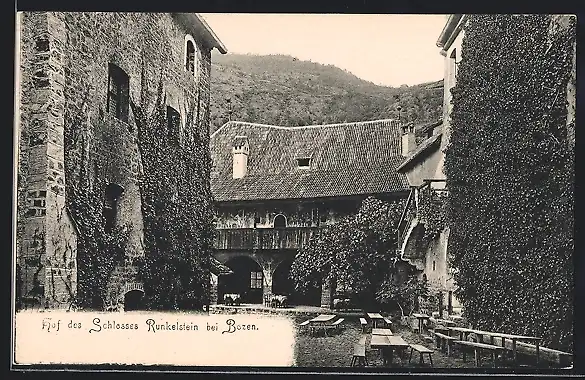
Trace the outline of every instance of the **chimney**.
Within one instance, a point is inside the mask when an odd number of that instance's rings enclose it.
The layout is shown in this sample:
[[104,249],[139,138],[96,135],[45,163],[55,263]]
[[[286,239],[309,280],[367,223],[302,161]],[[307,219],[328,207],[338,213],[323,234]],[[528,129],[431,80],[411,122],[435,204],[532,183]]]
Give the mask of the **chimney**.
[[413,123],[409,123],[401,126],[402,132],[401,142],[402,156],[406,156],[410,153],[416,148],[415,129]]
[[249,145],[248,140],[246,136],[236,136],[234,139],[232,148],[233,164],[233,179],[241,179],[246,175],[247,171],[247,164],[249,152]]

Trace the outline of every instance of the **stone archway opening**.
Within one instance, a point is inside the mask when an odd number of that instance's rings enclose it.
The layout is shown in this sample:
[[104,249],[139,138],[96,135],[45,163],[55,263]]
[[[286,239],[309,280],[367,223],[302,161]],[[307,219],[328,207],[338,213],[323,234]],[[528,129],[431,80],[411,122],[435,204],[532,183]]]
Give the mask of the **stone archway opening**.
[[234,272],[230,274],[218,277],[218,303],[224,303],[224,296],[227,294],[237,294],[240,298],[240,303],[257,304],[262,304],[263,300],[264,276],[261,266],[256,261],[251,258],[242,256],[229,259],[225,264]]
[[283,260],[275,269],[272,278],[272,294],[287,295],[289,305],[301,305],[320,306],[321,302],[321,295],[322,291],[320,287],[316,287],[309,289],[305,294],[295,291],[294,282],[290,276],[291,268],[294,258]]
[[143,310],[143,299],[144,293],[140,290],[132,290],[125,293],[124,298],[124,311]]

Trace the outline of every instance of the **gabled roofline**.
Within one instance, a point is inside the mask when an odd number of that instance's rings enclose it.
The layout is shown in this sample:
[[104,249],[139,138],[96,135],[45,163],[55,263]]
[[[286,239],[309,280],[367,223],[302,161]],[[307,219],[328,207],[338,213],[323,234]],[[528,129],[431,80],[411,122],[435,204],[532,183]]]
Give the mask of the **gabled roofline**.
[[211,49],[216,48],[223,54],[227,54],[227,49],[201,15],[194,13],[172,13],[193,35],[201,35],[204,41]]
[[400,173],[404,172],[407,168],[413,164],[413,163],[418,161],[417,158],[421,156],[425,152],[426,152],[432,147],[438,146],[442,136],[442,132],[432,136],[423,142],[422,142],[420,146],[397,167],[396,171]]
[[210,138],[217,134],[220,130],[229,125],[244,125],[256,127],[261,127],[284,130],[288,130],[292,131],[299,130],[314,128],[320,128],[333,127],[354,125],[356,126],[360,125],[365,125],[374,124],[382,122],[394,122],[398,123],[398,119],[377,119],[379,120],[363,121],[355,122],[335,123],[331,124],[311,125],[291,127],[287,127],[267,124],[255,123],[234,120],[226,122],[210,135]]
[[436,47],[442,48],[440,54],[446,57],[446,53],[460,31],[464,24],[467,19],[467,15],[461,14],[453,14],[449,16],[449,17],[436,43]]

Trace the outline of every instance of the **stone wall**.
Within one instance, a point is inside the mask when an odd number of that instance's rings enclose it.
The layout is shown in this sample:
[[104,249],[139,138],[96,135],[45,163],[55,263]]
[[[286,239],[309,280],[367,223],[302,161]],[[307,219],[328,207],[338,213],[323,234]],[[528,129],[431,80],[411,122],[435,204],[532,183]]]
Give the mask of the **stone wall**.
[[[179,112],[184,126],[187,110],[187,99],[196,99],[196,127],[184,134],[196,133],[207,140],[209,131],[209,94],[211,51],[199,36],[193,35],[198,52],[196,76],[185,70],[185,37],[194,29],[178,21],[172,14],[155,13],[81,13],[35,12],[21,14],[21,38],[20,78],[21,93],[18,186],[18,246],[19,268],[23,269],[21,294],[26,294],[33,286],[32,274],[48,264],[44,258],[37,264],[39,253],[51,257],[70,249],[69,259],[50,263],[58,267],[56,272],[46,267],[46,277],[36,275],[44,286],[46,278],[54,278],[56,273],[68,273],[75,279],[75,267],[69,268],[76,256],[75,226],[64,210],[73,195],[73,187],[77,185],[84,143],[89,145],[91,161],[86,164],[95,182],[119,184],[124,190],[118,202],[116,224],[127,226],[131,231],[126,253],[130,257],[144,255],[140,192],[141,166],[134,116],[130,109],[127,123],[119,119],[108,109],[109,64],[115,64],[128,75],[130,99],[152,111],[159,80],[162,80],[166,104]],[[135,273],[134,267],[121,265],[115,272],[112,288],[124,288],[118,283]],[[76,135],[80,118],[87,122],[86,138],[64,143],[64,135]]]
[[17,225],[17,238],[18,242],[17,259],[20,275],[19,294],[25,298],[18,300],[44,307],[57,308],[69,307],[75,301],[77,276],[76,258],[77,252],[75,227],[66,210],[65,193],[64,145],[65,111],[65,41],[66,30],[62,19],[53,13],[32,13],[19,16],[20,39],[20,115],[18,128],[19,132],[19,161],[17,185],[18,196]]

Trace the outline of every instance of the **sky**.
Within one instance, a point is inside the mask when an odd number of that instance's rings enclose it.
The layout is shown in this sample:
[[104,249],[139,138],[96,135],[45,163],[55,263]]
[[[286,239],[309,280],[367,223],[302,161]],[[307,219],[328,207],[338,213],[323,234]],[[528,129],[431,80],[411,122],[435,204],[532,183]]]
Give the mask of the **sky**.
[[[359,77],[377,84],[396,87],[404,84],[411,85],[443,79],[443,58],[440,54],[436,42],[446,21],[445,15],[339,14],[223,14],[203,13],[203,17],[226,47],[229,53],[268,55],[266,54],[285,54],[304,60],[333,65],[349,71]],[[220,54],[216,49],[212,54]]]

